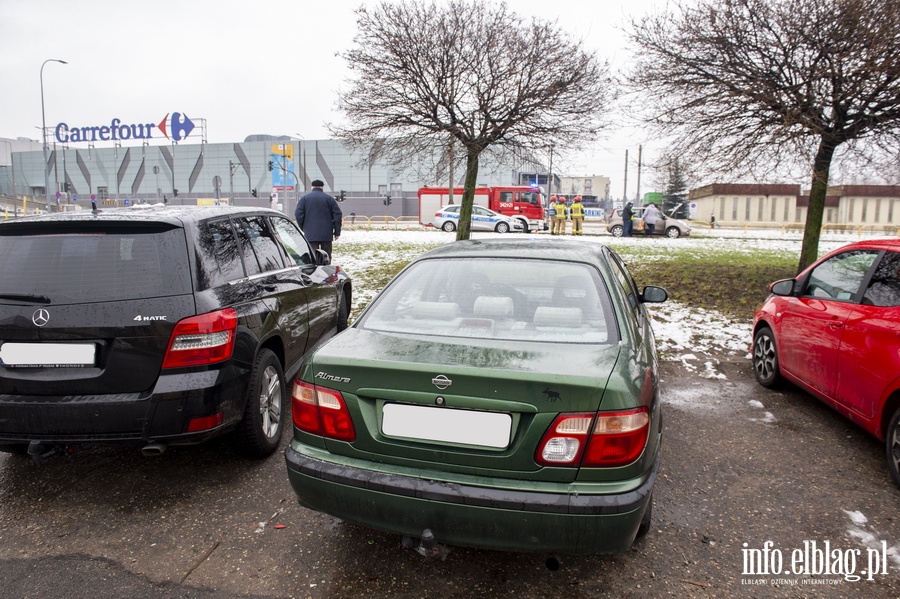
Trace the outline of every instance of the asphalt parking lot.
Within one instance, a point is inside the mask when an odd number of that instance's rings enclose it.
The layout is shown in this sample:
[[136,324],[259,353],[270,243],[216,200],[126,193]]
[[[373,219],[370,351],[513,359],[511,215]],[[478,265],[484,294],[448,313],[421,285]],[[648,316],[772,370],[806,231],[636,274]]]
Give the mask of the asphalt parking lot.
[[747,361],[737,360],[717,365],[715,378],[689,373],[674,361],[661,364],[665,424],[663,460],[657,485],[652,531],[625,554],[613,556],[547,556],[452,548],[443,560],[429,561],[402,547],[397,537],[363,529],[299,507],[290,488],[280,451],[264,462],[245,461],[224,440],[193,448],[171,448],[159,458],[143,458],[135,447],[95,446],[39,466],[26,457],[0,455],[0,596],[22,598],[73,597],[398,597],[855,597],[900,597],[900,493],[885,470],[882,445],[811,397],[790,389],[775,393],[757,386]]

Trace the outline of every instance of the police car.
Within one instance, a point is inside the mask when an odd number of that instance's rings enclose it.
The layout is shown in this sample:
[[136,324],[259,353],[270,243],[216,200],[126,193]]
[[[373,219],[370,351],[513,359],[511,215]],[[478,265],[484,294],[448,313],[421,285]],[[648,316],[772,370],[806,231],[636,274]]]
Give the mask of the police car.
[[[478,205],[473,205],[472,212],[471,231],[494,231],[500,233],[505,233],[511,230],[522,230],[522,224],[518,221]],[[440,212],[435,213],[434,226],[448,232],[452,232],[457,229],[461,205],[455,204],[443,207]]]

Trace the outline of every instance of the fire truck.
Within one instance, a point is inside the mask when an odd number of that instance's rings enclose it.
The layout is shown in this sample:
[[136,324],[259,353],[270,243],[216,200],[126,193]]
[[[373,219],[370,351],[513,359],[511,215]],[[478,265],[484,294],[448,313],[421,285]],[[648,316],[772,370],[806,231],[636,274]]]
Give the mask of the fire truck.
[[[524,233],[548,229],[544,219],[545,200],[540,188],[525,186],[498,186],[490,187],[480,186],[475,188],[474,203],[522,222]],[[433,215],[450,203],[449,187],[422,187],[418,191],[420,222],[424,225],[433,224]],[[463,187],[455,187],[453,191],[453,202],[457,204],[462,203]]]

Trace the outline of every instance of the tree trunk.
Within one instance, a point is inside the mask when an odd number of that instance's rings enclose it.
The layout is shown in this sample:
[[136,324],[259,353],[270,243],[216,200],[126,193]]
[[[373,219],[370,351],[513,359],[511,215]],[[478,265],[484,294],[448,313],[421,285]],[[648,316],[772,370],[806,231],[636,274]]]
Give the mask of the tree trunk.
[[470,148],[467,149],[466,164],[466,170],[463,194],[460,205],[460,215],[459,219],[456,240],[458,241],[470,239],[471,226],[471,222],[474,200],[474,192],[476,185],[478,175],[479,157],[479,151]]
[[818,247],[823,221],[825,202],[828,186],[830,166],[836,147],[834,143],[823,138],[821,141],[814,160],[812,180],[806,223],[802,243],[798,268],[798,273],[813,263],[818,257]]

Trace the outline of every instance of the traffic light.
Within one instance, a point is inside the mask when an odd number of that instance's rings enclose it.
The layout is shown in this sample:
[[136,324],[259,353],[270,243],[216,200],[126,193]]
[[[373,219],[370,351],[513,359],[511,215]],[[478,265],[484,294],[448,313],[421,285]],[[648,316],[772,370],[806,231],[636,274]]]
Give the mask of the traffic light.
[[179,193],[178,189],[174,189],[173,192],[173,196],[177,198],[179,194]]
[[70,183],[66,182],[64,184],[64,190],[67,194],[69,191],[69,184]]
[[383,201],[383,203],[386,207],[387,206],[391,205],[391,196],[389,195],[387,195]]
[[256,188],[252,189],[251,193],[254,198],[258,197],[258,193]]
[[338,201],[343,202],[345,199],[345,191],[341,189]]
[[271,160],[269,161],[268,162],[268,170],[271,171],[273,170],[273,161]]

